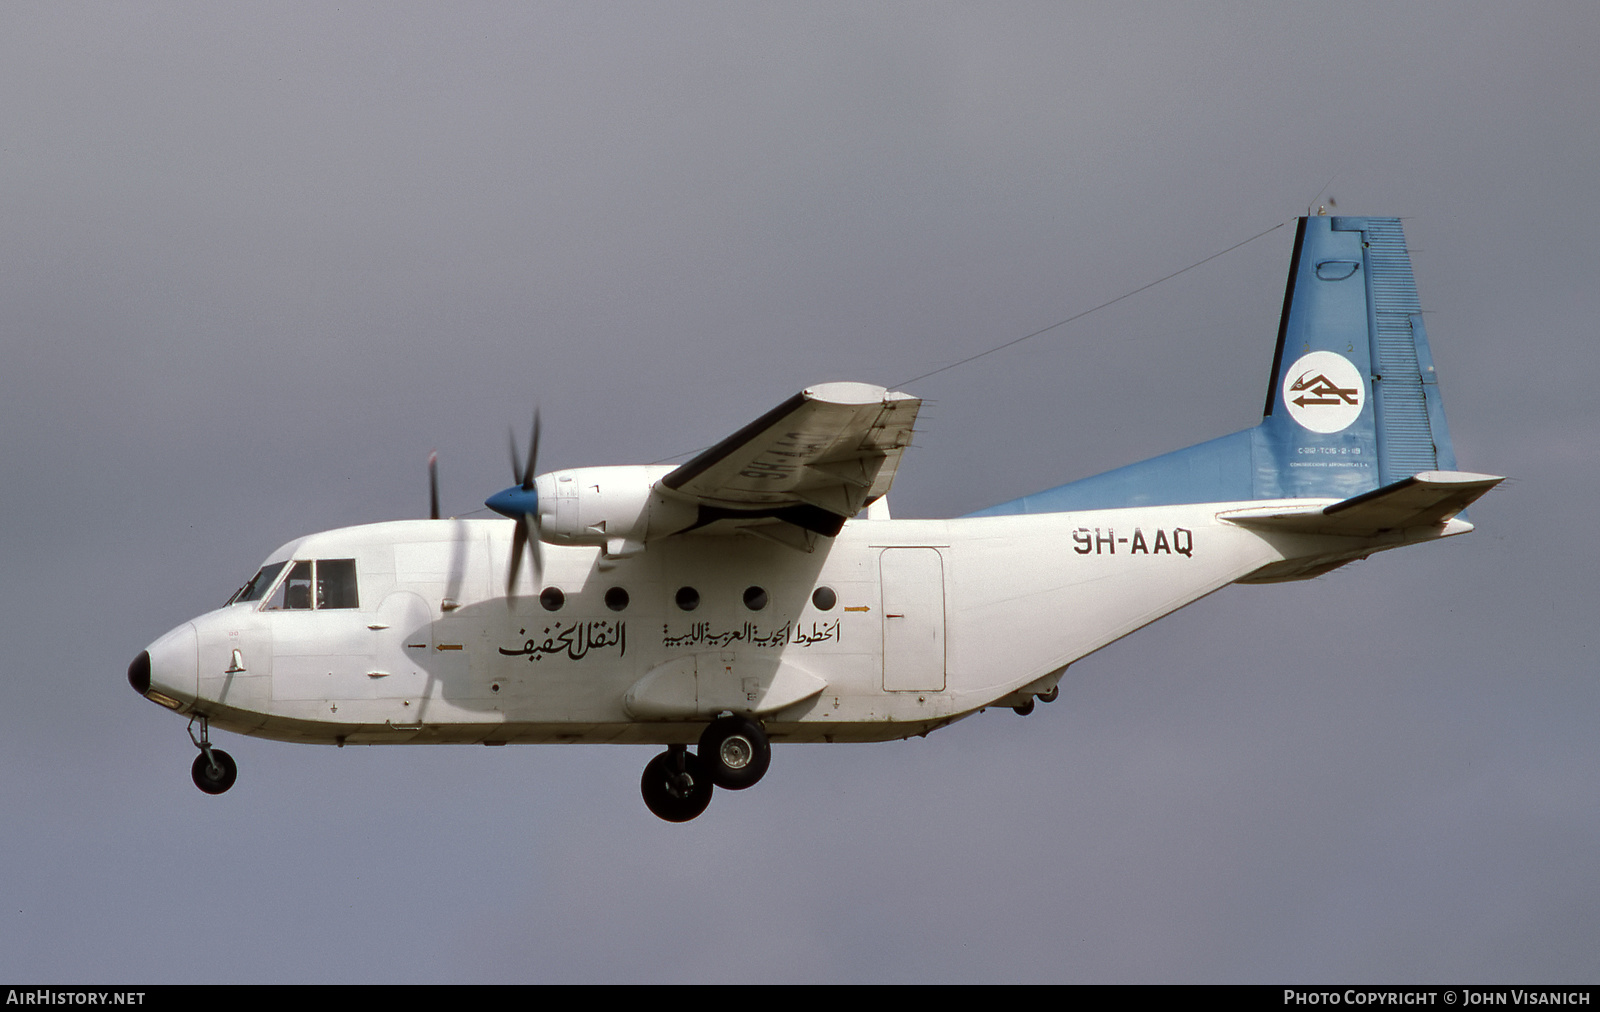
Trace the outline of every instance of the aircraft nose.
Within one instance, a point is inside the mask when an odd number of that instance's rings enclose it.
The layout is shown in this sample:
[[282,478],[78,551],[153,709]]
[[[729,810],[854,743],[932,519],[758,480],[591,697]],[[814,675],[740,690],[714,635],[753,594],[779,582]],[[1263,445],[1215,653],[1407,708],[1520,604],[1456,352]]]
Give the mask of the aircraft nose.
[[135,658],[128,668],[128,681],[137,693],[174,710],[194,701],[198,687],[198,637],[193,623],[185,623],[157,640]]
[[142,651],[128,667],[128,681],[137,693],[143,695],[149,691],[151,682],[151,663],[148,651]]

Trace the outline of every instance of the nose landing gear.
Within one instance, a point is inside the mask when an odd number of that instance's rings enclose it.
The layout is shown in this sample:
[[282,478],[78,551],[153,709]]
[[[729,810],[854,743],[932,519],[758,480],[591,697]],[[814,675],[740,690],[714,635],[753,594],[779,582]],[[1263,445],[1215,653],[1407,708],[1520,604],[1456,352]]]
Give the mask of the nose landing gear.
[[208,720],[204,715],[198,715],[201,731],[199,739],[195,739],[192,719],[188,730],[191,740],[200,751],[191,768],[192,779],[198,789],[210,795],[222,794],[232,787],[237,777],[237,764],[227,752],[212,747],[209,741]]
[[731,715],[718,718],[708,726],[699,738],[697,755],[689,753],[685,745],[672,745],[648,764],[641,779],[641,792],[649,811],[666,821],[685,822],[697,817],[709,805],[715,786],[730,790],[744,790],[761,780],[771,763],[771,745],[759,724],[745,716]]

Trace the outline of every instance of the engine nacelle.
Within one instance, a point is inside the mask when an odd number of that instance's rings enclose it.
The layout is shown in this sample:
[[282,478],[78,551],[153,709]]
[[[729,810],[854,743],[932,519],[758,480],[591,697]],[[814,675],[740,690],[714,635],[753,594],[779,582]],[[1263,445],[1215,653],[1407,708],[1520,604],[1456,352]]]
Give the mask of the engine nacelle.
[[542,474],[535,479],[542,537],[547,543],[569,545],[598,545],[610,557],[628,556],[642,550],[647,541],[679,531],[697,522],[698,508],[694,503],[670,497],[653,489],[657,480],[673,470],[673,466],[637,465],[570,469]]

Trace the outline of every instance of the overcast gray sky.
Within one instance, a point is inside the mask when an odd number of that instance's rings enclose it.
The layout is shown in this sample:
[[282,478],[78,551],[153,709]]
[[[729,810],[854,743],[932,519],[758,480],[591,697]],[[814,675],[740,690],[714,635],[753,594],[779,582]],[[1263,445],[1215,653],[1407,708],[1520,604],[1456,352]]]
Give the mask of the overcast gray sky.
[[[0,978],[45,982],[938,981],[1588,982],[1600,979],[1600,757],[1595,642],[1596,255],[1600,9],[1591,4],[100,4],[11,2],[0,7],[0,551],[0,671]],[[184,724],[127,688],[126,664],[164,630],[223,601],[278,544],[313,530],[425,513],[427,451],[439,448],[446,511],[464,513],[509,482],[504,430],[543,407],[545,467],[653,461],[712,443],[807,384],[840,378],[892,384],[1075,314],[1300,214],[1324,186],[1342,213],[1404,216],[1461,466],[1514,478],[1472,509],[1473,536],[1379,557],[1306,584],[1228,589],[1072,667],[1059,700],[1025,719],[1001,709],[909,743],[779,748],[765,782],[682,827],[658,822],[637,796],[648,747],[315,748],[220,735],[242,767],[237,787],[215,799],[193,789]],[[911,387],[929,402],[891,498],[897,516],[951,516],[1253,424],[1263,400],[1293,230],[1286,228],[1078,323]]]

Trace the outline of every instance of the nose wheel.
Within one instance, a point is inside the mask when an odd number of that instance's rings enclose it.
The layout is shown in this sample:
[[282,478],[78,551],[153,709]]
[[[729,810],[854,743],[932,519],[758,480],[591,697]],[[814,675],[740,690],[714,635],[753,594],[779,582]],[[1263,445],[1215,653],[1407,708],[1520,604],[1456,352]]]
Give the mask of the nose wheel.
[[189,729],[191,740],[200,751],[191,768],[192,779],[197,788],[210,795],[222,794],[232,787],[237,777],[237,766],[234,760],[227,752],[212,747],[209,741],[208,722],[206,716],[199,716],[201,731],[199,739],[195,740],[192,720]]
[[215,795],[226,792],[235,782],[237,775],[237,765],[228,753],[219,749],[210,749],[210,757],[204,752],[197,756],[191,768],[193,781],[200,790],[208,794]]

